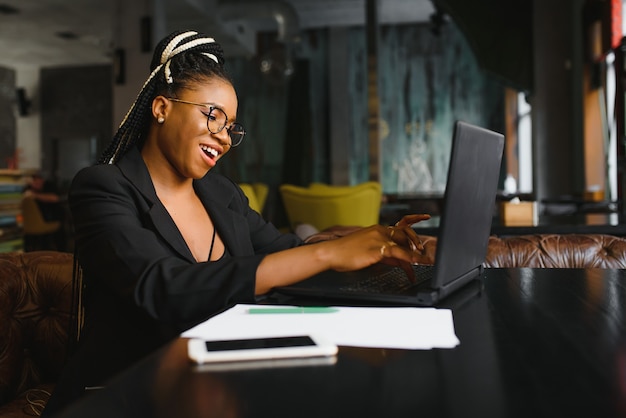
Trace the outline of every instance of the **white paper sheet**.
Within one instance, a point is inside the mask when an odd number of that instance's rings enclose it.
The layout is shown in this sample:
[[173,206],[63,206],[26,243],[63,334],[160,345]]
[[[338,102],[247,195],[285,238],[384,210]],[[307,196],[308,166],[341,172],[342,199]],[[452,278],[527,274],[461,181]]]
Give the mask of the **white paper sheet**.
[[250,305],[240,304],[182,333],[182,337],[213,340],[300,335],[321,335],[341,346],[412,349],[452,348],[460,343],[455,333],[452,312],[447,309],[400,307],[333,307],[338,311],[330,313],[299,313],[255,314],[249,313],[249,309],[288,307],[283,305]]

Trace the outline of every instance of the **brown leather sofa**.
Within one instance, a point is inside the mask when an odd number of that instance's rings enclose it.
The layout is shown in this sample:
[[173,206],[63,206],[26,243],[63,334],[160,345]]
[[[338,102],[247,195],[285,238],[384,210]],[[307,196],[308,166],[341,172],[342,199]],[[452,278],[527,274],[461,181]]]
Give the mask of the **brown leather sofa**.
[[72,324],[76,323],[73,314],[73,294],[72,290],[73,254],[50,251],[36,251],[23,253],[0,253],[0,417],[30,417],[39,415],[52,390],[66,359],[73,333]]
[[[520,267],[547,268],[614,268],[621,269],[626,268],[626,239],[614,236],[597,234],[538,234],[503,237],[491,236],[489,239],[488,250],[484,264],[485,267],[493,268]],[[431,236],[420,236],[427,253],[434,258],[437,239]]]
[[489,243],[485,266],[494,268],[503,267],[565,268],[607,268],[622,269],[626,268],[626,239],[618,237],[605,235],[578,234],[560,235],[531,235],[503,238],[491,237]]
[[[68,348],[74,340],[72,328],[76,322],[72,316],[73,308],[72,276],[73,268],[73,258],[71,254],[48,251],[0,254],[0,417],[30,417],[42,410],[66,359]],[[626,239],[604,235],[528,235],[503,238],[490,237],[485,267],[505,267],[580,268],[587,267],[612,268],[626,268]],[[434,257],[437,239],[429,236],[421,236],[427,253]],[[327,232],[325,239],[331,238]]]

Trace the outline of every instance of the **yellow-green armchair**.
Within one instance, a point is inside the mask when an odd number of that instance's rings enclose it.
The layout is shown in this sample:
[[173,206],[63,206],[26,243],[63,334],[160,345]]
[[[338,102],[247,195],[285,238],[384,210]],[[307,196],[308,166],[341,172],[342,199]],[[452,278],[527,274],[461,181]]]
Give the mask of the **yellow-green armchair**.
[[292,231],[300,224],[308,224],[320,231],[332,226],[368,226],[378,223],[382,196],[382,189],[379,182],[366,182],[352,186],[336,186],[319,183],[313,183],[308,187],[302,187],[289,184],[282,184],[279,189]]

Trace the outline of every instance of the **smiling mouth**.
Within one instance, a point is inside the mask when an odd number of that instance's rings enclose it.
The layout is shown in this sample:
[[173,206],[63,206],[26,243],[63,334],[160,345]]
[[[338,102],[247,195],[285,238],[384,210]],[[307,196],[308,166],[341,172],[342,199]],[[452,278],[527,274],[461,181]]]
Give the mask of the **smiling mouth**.
[[217,150],[206,145],[200,145],[200,147],[204,153],[208,156],[213,159],[216,159],[219,155],[220,154]]

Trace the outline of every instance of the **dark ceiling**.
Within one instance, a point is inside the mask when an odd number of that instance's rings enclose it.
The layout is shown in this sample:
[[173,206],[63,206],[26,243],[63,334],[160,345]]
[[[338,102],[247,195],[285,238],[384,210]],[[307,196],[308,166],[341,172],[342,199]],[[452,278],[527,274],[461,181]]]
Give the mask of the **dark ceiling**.
[[[11,68],[23,66],[54,66],[88,64],[110,62],[115,36],[125,28],[116,27],[117,1],[85,0],[0,0],[0,65]],[[363,25],[365,21],[365,0],[291,0],[277,1],[249,0],[245,1],[223,0],[161,0],[153,3],[162,5],[163,9],[148,9],[145,13],[163,16],[167,30],[179,29],[183,27],[192,28],[214,34],[230,53],[246,53],[246,49],[237,38],[232,38],[228,30],[236,25],[214,17],[227,5],[230,9],[230,19],[237,20],[253,30],[263,30],[274,22],[255,15],[254,11],[263,11],[263,5],[281,4],[293,9],[301,29],[322,27]],[[379,23],[403,23],[427,21],[434,10],[430,0],[379,0]],[[235,45],[229,45],[224,39],[230,39]],[[151,5],[151,1],[141,3]]]

